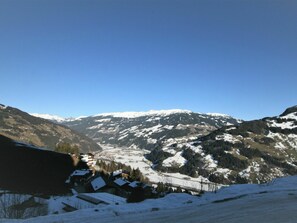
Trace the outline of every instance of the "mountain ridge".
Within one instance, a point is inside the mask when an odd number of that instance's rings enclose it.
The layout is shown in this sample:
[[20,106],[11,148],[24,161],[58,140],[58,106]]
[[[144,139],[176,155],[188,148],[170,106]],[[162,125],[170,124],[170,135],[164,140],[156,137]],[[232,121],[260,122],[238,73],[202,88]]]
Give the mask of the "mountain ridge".
[[[266,182],[278,177],[297,174],[297,116],[296,105],[289,108],[279,116],[269,117],[257,120],[243,122],[237,125],[231,126],[225,126],[212,132],[207,135],[199,137],[191,143],[181,143],[170,148],[172,153],[168,153],[168,148],[162,148],[149,154],[148,158],[162,171],[176,171],[193,176],[200,175],[206,177],[213,182],[228,184],[237,183],[261,183]],[[184,164],[173,163],[168,168],[168,160],[177,154],[180,154],[181,157],[185,158]]]
[[[78,120],[84,118],[90,117],[107,116],[111,116],[121,118],[136,118],[144,116],[152,116],[157,115],[164,116],[172,114],[185,113],[192,113],[201,114],[220,117],[233,117],[229,115],[221,113],[214,113],[210,112],[206,113],[196,112],[190,110],[182,109],[165,109],[163,110],[159,110],[139,111],[133,111],[117,112],[113,112],[101,113],[93,115],[88,116],[70,117],[65,118],[58,115],[45,114],[35,113],[30,113],[30,115],[41,118],[57,122],[59,123],[64,122]],[[236,119],[239,120],[241,119]]]
[[242,121],[227,115],[211,115],[200,113],[195,113],[188,110],[176,110],[153,110],[145,112],[105,113],[81,118],[70,121],[66,121],[61,123],[91,138],[99,144],[108,144],[116,146],[137,147],[150,150],[156,147],[177,141],[186,141],[195,136],[200,135],[204,135],[222,126],[236,124]]
[[13,107],[1,105],[0,108],[0,134],[6,136],[10,138],[18,141],[22,141],[26,143],[33,144],[39,147],[46,147],[47,149],[54,150],[57,144],[61,142],[66,142],[78,146],[82,152],[87,152],[101,150],[101,147],[87,137],[63,125],[55,123],[51,121],[44,119],[32,116],[25,112]]

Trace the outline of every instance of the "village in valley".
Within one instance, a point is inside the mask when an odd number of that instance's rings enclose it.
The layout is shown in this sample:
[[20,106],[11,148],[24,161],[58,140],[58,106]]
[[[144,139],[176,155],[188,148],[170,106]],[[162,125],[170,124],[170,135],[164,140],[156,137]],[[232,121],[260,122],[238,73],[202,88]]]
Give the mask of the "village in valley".
[[[118,200],[128,202],[139,202],[149,198],[157,198],[162,197],[168,193],[173,192],[182,192],[181,188],[173,189],[167,185],[160,182],[156,185],[149,184],[148,179],[143,176],[139,169],[132,169],[130,166],[112,161],[111,162],[95,159],[94,154],[90,153],[85,154],[81,153],[79,155],[71,154],[72,157],[78,167],[68,178],[65,182],[69,187],[72,194],[73,194],[71,199],[61,201],[63,207],[63,211],[69,212],[77,210],[84,207],[92,207],[100,204],[106,205],[110,204],[108,198],[113,197],[113,200]],[[80,203],[79,208],[76,203]]]

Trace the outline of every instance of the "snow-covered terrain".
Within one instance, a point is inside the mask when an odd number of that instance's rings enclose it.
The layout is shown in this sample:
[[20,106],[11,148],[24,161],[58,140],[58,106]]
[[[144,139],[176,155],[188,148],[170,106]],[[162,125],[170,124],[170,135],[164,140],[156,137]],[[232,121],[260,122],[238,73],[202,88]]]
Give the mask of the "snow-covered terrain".
[[174,165],[179,167],[184,165],[187,161],[183,156],[182,158],[182,151],[179,151],[181,152],[177,152],[173,157],[170,157],[164,160],[162,165],[166,167],[170,167]]
[[[254,222],[269,223],[290,223],[296,222],[297,214],[297,207],[296,203],[297,195],[297,176],[281,178],[268,184],[260,185],[246,184],[248,185],[236,185],[220,189],[215,193],[205,193],[201,197],[184,194],[171,194],[159,199],[151,199],[138,203],[132,203],[128,204],[116,197],[109,199],[109,204],[104,205],[100,204],[96,207],[86,207],[79,203],[76,203],[80,210],[69,213],[51,215],[23,220],[14,220],[2,219],[0,222],[15,223],[40,223],[38,222],[49,223],[57,222],[64,223],[91,223],[100,221],[101,223],[108,222],[123,222],[121,223],[140,222],[156,223],[159,222],[181,222],[210,223],[214,222],[227,223],[235,223],[239,222],[246,223]],[[55,207],[59,210],[59,202],[70,200],[75,198],[60,197],[49,201],[51,208]],[[105,195],[103,194],[100,199],[104,199]],[[112,202],[113,200],[118,202]]]
[[[136,166],[135,163],[148,163],[145,168],[140,168],[152,182],[166,182],[165,172],[177,172],[185,174],[182,178],[199,177],[203,176],[203,181],[207,180],[221,184],[244,183],[256,183],[265,182],[277,177],[291,175],[297,173],[297,156],[296,152],[297,146],[297,107],[291,107],[279,116],[246,122],[242,122],[227,115],[216,113],[201,114],[185,110],[168,110],[140,112],[106,113],[74,120],[62,123],[86,135],[101,145],[109,145],[114,150],[105,150],[102,156],[111,156],[118,161]],[[153,177],[152,170],[159,177]],[[134,152],[139,158],[131,156]],[[160,174],[157,170],[164,172]],[[129,159],[126,154],[130,154]]]
[[47,114],[31,113],[29,114],[35,117],[41,118],[52,121],[58,123],[62,123],[68,121],[66,122],[72,121],[79,120],[88,116],[82,116],[74,118],[72,117],[64,118],[60,116],[56,115]]
[[196,113],[186,110],[175,109],[171,110],[155,110],[144,112],[129,112],[107,113],[71,120],[65,120],[62,124],[66,125],[74,130],[84,134],[99,144],[107,144],[120,147],[136,147],[142,149],[152,150],[161,146],[165,146],[176,143],[181,143],[191,141],[199,136],[207,134],[214,130],[223,126],[234,124],[237,124],[241,121],[226,115],[209,115],[201,113]]
[[[95,158],[108,161],[113,161],[125,164],[130,166],[135,169],[139,168],[143,175],[148,178],[151,183],[156,184],[159,182],[167,183],[175,187],[180,187],[184,189],[195,191],[197,192],[201,190],[207,191],[211,191],[216,189],[222,185],[210,183],[208,179],[203,177],[193,178],[186,175],[181,174],[177,173],[166,173],[157,171],[152,168],[153,164],[143,156],[150,151],[148,151],[135,148],[114,148],[110,146],[101,146],[103,150],[95,155]],[[168,164],[172,162],[175,163],[184,162],[184,159],[177,153],[175,157],[167,160]]]
[[92,117],[105,116],[109,116],[121,118],[136,118],[146,116],[166,116],[174,114],[185,113],[192,113],[192,111],[179,109],[171,109],[169,110],[152,110],[144,112],[121,112],[107,113],[103,113],[95,115]]
[[65,118],[55,115],[46,114],[30,113],[30,115],[40,118],[41,118],[53,121],[60,123],[66,120],[65,119]]
[[161,145],[166,145],[170,144],[190,141],[201,135],[205,135],[214,130],[223,126],[240,123],[241,121],[231,117],[231,116],[220,114],[211,114],[195,113],[188,110],[172,109],[170,110],[152,110],[144,112],[125,112],[103,113],[91,116],[84,116],[76,118],[63,118],[58,116],[45,114],[32,114],[32,115],[68,126],[72,129],[85,135],[92,139],[96,142],[102,144],[111,144],[117,146],[126,147],[135,146],[142,149],[153,149]]

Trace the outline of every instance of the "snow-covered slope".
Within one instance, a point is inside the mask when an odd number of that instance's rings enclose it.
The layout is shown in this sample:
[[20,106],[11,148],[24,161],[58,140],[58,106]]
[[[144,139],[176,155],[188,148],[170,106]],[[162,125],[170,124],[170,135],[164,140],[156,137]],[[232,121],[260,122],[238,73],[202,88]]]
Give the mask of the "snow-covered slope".
[[156,151],[154,150],[146,157],[154,163],[156,168],[161,171],[176,171],[178,166],[181,173],[193,176],[202,176],[208,178],[210,181],[224,184],[239,183],[257,183],[266,182],[277,177],[297,174],[297,107],[295,106],[288,109],[279,116],[246,122],[232,126],[226,126],[212,132],[206,136],[199,137],[192,142],[186,143],[178,143],[169,147],[165,147]]
[[88,136],[100,144],[107,144],[116,146],[133,147],[137,147],[143,149],[153,149],[157,147],[179,142],[186,142],[197,137],[197,135],[205,135],[214,130],[220,127],[239,123],[240,121],[227,115],[211,115],[196,113],[186,110],[174,109],[176,110],[166,110],[142,112],[106,113],[88,117],[80,118],[75,120],[62,122],[66,125],[71,128]]
[[[139,222],[147,223],[156,222],[181,222],[210,223],[214,222],[229,223],[235,223],[239,222],[246,223],[254,222],[271,223],[287,223],[295,222],[297,217],[297,208],[296,204],[297,192],[297,176],[278,179],[268,184],[262,185],[236,185],[221,189],[215,193],[206,193],[200,197],[183,194],[170,194],[163,198],[159,199],[146,200],[140,203],[129,204],[121,202],[115,205],[112,201],[110,205],[95,207],[85,208],[69,213],[52,215],[23,220],[12,220],[4,219],[0,221],[9,223],[14,222],[35,223],[39,222],[48,223],[56,222],[71,223],[78,223],[82,222],[89,223],[97,222],[100,218],[100,222],[120,222],[118,223]],[[114,200],[118,199],[115,196]]]
[[29,114],[35,117],[42,118],[53,122],[58,123],[60,124],[64,122],[68,122],[72,121],[79,120],[82,118],[88,117],[86,116],[82,116],[75,118],[71,117],[65,118],[62,117],[57,115],[46,114],[32,113],[31,113]]
[[108,113],[78,119],[63,123],[76,130],[83,133],[101,144],[108,144],[113,147],[124,148],[137,148],[149,150],[151,152],[144,157],[152,162],[154,169],[163,172],[177,172],[194,177],[202,176],[213,182],[222,184],[241,183],[257,183],[266,182],[276,177],[290,175],[297,173],[297,106],[293,106],[279,116],[246,122],[241,122],[227,115],[216,113],[200,114],[185,110],[175,110],[140,112]]
[[95,117],[106,116],[110,116],[120,118],[137,118],[145,116],[168,116],[173,114],[188,113],[192,113],[191,111],[187,110],[176,109],[173,109],[169,110],[152,110],[145,112],[121,112],[107,113],[103,113],[93,116]]
[[40,118],[46,119],[49,120],[60,123],[66,120],[65,118],[55,115],[45,114],[31,113],[30,115]]

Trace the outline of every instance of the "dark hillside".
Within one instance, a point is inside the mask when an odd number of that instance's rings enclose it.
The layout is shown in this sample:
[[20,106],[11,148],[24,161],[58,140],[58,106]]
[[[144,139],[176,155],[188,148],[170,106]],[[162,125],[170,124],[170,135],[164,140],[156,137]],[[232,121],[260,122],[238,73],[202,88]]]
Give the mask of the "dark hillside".
[[92,140],[84,135],[77,132],[65,126],[51,122],[47,120],[33,116],[16,108],[0,105],[0,134],[15,140],[24,142],[35,145],[39,147],[44,147],[50,150],[54,150],[56,146],[60,143],[69,143],[73,146],[78,146],[81,152],[89,152],[101,150],[100,146]]
[[1,159],[0,166],[0,188],[3,189],[19,191],[19,192],[32,193],[55,194],[67,192],[67,188],[64,183],[67,178],[75,169],[71,156],[50,151],[38,149],[29,145],[18,143],[4,136],[0,135],[0,155]]

